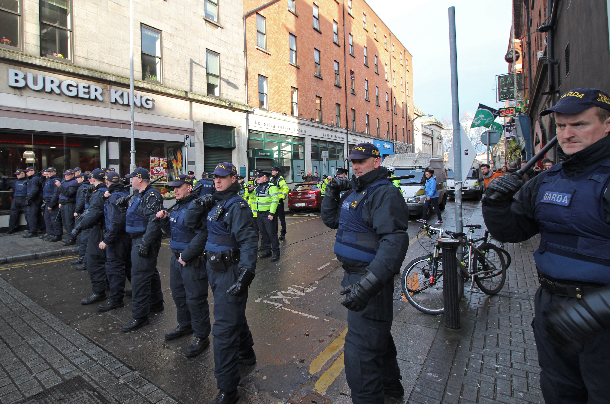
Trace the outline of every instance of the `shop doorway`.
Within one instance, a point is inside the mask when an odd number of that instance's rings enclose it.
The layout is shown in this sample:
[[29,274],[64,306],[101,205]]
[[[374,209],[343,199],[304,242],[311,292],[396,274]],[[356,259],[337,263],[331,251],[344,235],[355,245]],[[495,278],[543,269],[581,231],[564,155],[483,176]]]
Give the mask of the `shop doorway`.
[[297,183],[300,182],[304,182],[304,176],[306,175],[305,170],[305,160],[300,159],[296,159],[292,161],[293,173],[293,181]]

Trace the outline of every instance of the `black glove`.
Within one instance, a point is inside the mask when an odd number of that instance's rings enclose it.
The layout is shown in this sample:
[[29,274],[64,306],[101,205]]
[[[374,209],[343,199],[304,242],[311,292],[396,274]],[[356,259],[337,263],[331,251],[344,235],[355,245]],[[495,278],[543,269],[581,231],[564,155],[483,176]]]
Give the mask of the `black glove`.
[[326,185],[325,195],[327,195],[331,198],[338,201],[340,197],[341,192],[346,191],[350,189],[350,183],[347,178],[339,177],[335,177]]
[[75,227],[71,232],[71,236],[75,238],[77,237],[82,230],[78,227]]
[[25,205],[28,206],[31,204],[31,198],[29,197],[25,197],[24,202]]
[[379,293],[383,287],[383,283],[372,272],[369,271],[360,279],[360,281],[345,288],[340,294],[345,295],[345,299],[341,304],[350,310],[358,312],[364,309],[372,297]]
[[212,209],[216,204],[216,202],[213,197],[212,194],[206,194],[194,200],[194,204],[195,203],[203,207],[204,210],[208,211]]
[[604,288],[597,291],[588,293],[584,295],[582,299],[574,299],[564,304],[558,304],[549,315],[544,326],[552,341],[555,345],[561,348],[573,351],[580,351],[586,344],[591,339],[599,332],[607,328],[610,324],[610,289]]
[[228,294],[232,296],[243,296],[246,292],[251,283],[255,276],[254,273],[245,268],[240,268],[240,272],[236,281],[227,291]]
[[486,199],[495,202],[502,202],[511,201],[513,196],[517,193],[524,183],[519,175],[513,174],[508,174],[495,179],[490,182],[485,193]]
[[142,242],[139,247],[138,254],[141,257],[147,257],[149,253],[150,247],[149,245],[143,242]]
[[116,202],[115,202],[117,206],[124,207],[128,206],[129,202],[129,200],[132,198],[129,196],[123,196],[125,197],[120,197],[116,199]]

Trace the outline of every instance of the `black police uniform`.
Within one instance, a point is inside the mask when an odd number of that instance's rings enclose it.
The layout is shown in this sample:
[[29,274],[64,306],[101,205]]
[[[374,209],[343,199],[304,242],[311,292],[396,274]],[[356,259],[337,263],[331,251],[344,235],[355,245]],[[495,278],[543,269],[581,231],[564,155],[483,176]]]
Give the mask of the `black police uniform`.
[[[60,180],[56,175],[46,178],[43,186],[42,195],[44,203],[44,218],[47,234],[56,241],[61,238],[62,232],[61,219],[58,204],[58,192],[59,190],[55,183],[56,180]],[[55,202],[53,205],[53,199]]]
[[43,226],[39,221],[40,217],[40,209],[42,202],[42,182],[39,176],[33,174],[27,177],[26,187],[27,189],[27,195],[25,201],[26,207],[26,221],[27,219],[29,233],[32,235],[36,234]]
[[[86,211],[89,207],[89,201],[93,187],[88,182],[88,180],[84,180],[79,186],[77,190],[75,207],[75,211],[79,216],[75,217],[75,224],[81,221]],[[77,240],[79,260],[84,263],[86,263],[86,255],[88,239],[91,229],[84,229],[79,235]]]
[[[131,238],[131,250],[132,272],[131,276],[132,292],[132,319],[145,319],[150,312],[163,310],[163,296],[160,277],[157,267],[157,260],[161,243],[162,231],[159,223],[151,220],[157,212],[161,210],[163,206],[162,196],[159,191],[148,185],[144,190],[132,198],[126,213],[126,230]],[[140,255],[141,249],[148,250],[144,257]]]
[[27,195],[27,177],[20,179],[16,179],[11,182],[11,187],[14,191],[13,197],[10,210],[9,225],[9,232],[15,232],[19,224],[19,216],[21,212],[27,213],[27,207],[25,203],[25,199]]
[[392,335],[394,275],[398,274],[408,248],[408,209],[400,192],[387,178],[388,174],[386,168],[379,168],[351,181],[352,191],[335,200],[328,187],[322,203],[322,220],[329,228],[338,229],[334,250],[345,271],[341,285],[346,288],[357,283],[370,271],[380,282],[380,291],[373,296],[362,311],[348,310],[348,330],[345,340],[345,371],[353,402],[358,404],[367,403],[384,403],[384,391],[398,392],[396,396],[402,396],[401,377],[396,358],[397,354]]
[[75,240],[71,234],[75,224],[74,209],[75,209],[76,195],[79,185],[76,179],[72,179],[67,181],[64,178],[59,188],[59,200],[61,216],[63,227],[67,237],[64,244],[68,245],[75,244]]
[[[281,237],[284,237],[286,233],[286,224],[284,203],[284,199],[282,198],[282,194],[278,195],[279,199],[278,208],[277,206],[276,215],[278,219],[278,222],[281,226],[281,232],[280,230]],[[281,193],[280,181],[285,181],[283,177],[279,173],[275,176],[270,176],[269,182],[277,187]]]
[[203,178],[197,182],[197,186],[201,188],[200,189],[199,196],[202,196],[214,193],[215,189],[213,181],[207,178]]
[[601,286],[610,285],[610,194],[607,189],[610,178],[610,137],[606,137],[569,157],[558,150],[561,159],[565,161],[539,174],[526,183],[514,197],[513,201],[495,202],[486,197],[483,201],[483,215],[488,229],[495,239],[505,242],[519,242],[541,233],[540,247],[534,254],[541,284],[535,295],[535,318],[532,322],[541,369],[540,384],[546,403],[608,402],[607,381],[610,376],[610,330],[606,329],[595,335],[584,347],[574,352],[555,346],[546,328],[549,317],[554,308],[572,303],[578,299],[577,294],[585,298]]

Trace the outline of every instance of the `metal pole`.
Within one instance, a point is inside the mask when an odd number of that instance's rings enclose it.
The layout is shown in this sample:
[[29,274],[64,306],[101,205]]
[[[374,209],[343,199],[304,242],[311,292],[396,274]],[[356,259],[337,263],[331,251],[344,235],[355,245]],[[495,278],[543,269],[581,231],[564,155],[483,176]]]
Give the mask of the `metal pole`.
[[488,131],[487,136],[487,163],[489,166],[490,162],[490,134]]
[[450,61],[451,71],[452,113],[453,131],[454,167],[455,189],[455,206],[456,232],[462,232],[463,228],[462,207],[462,168],[461,155],[462,151],[461,142],[461,125],[459,119],[458,81],[457,66],[456,30],[455,21],[455,7],[448,8],[449,19]]
[[136,169],[135,156],[136,151],[135,148],[135,133],[134,110],[134,80],[133,39],[133,0],[130,0],[129,4],[130,6],[130,92],[129,97],[131,118],[130,119],[130,127],[131,143],[130,156],[131,154],[130,163],[130,172],[132,172]]

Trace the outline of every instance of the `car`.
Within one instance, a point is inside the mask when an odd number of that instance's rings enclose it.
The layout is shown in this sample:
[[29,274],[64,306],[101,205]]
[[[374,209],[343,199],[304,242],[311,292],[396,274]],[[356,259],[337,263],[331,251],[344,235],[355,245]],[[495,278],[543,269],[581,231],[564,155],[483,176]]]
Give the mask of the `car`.
[[307,182],[301,183],[295,185],[293,190],[288,193],[288,207],[291,211],[295,211],[307,209],[315,209],[320,210],[322,202],[322,193],[318,182]]
[[[484,190],[483,181],[479,179],[479,169],[470,169],[467,178],[463,182],[462,190],[462,194],[463,198],[471,198],[477,200],[481,200]],[[449,197],[453,199],[455,198],[455,183],[453,170],[449,169],[447,172],[447,185]]]

